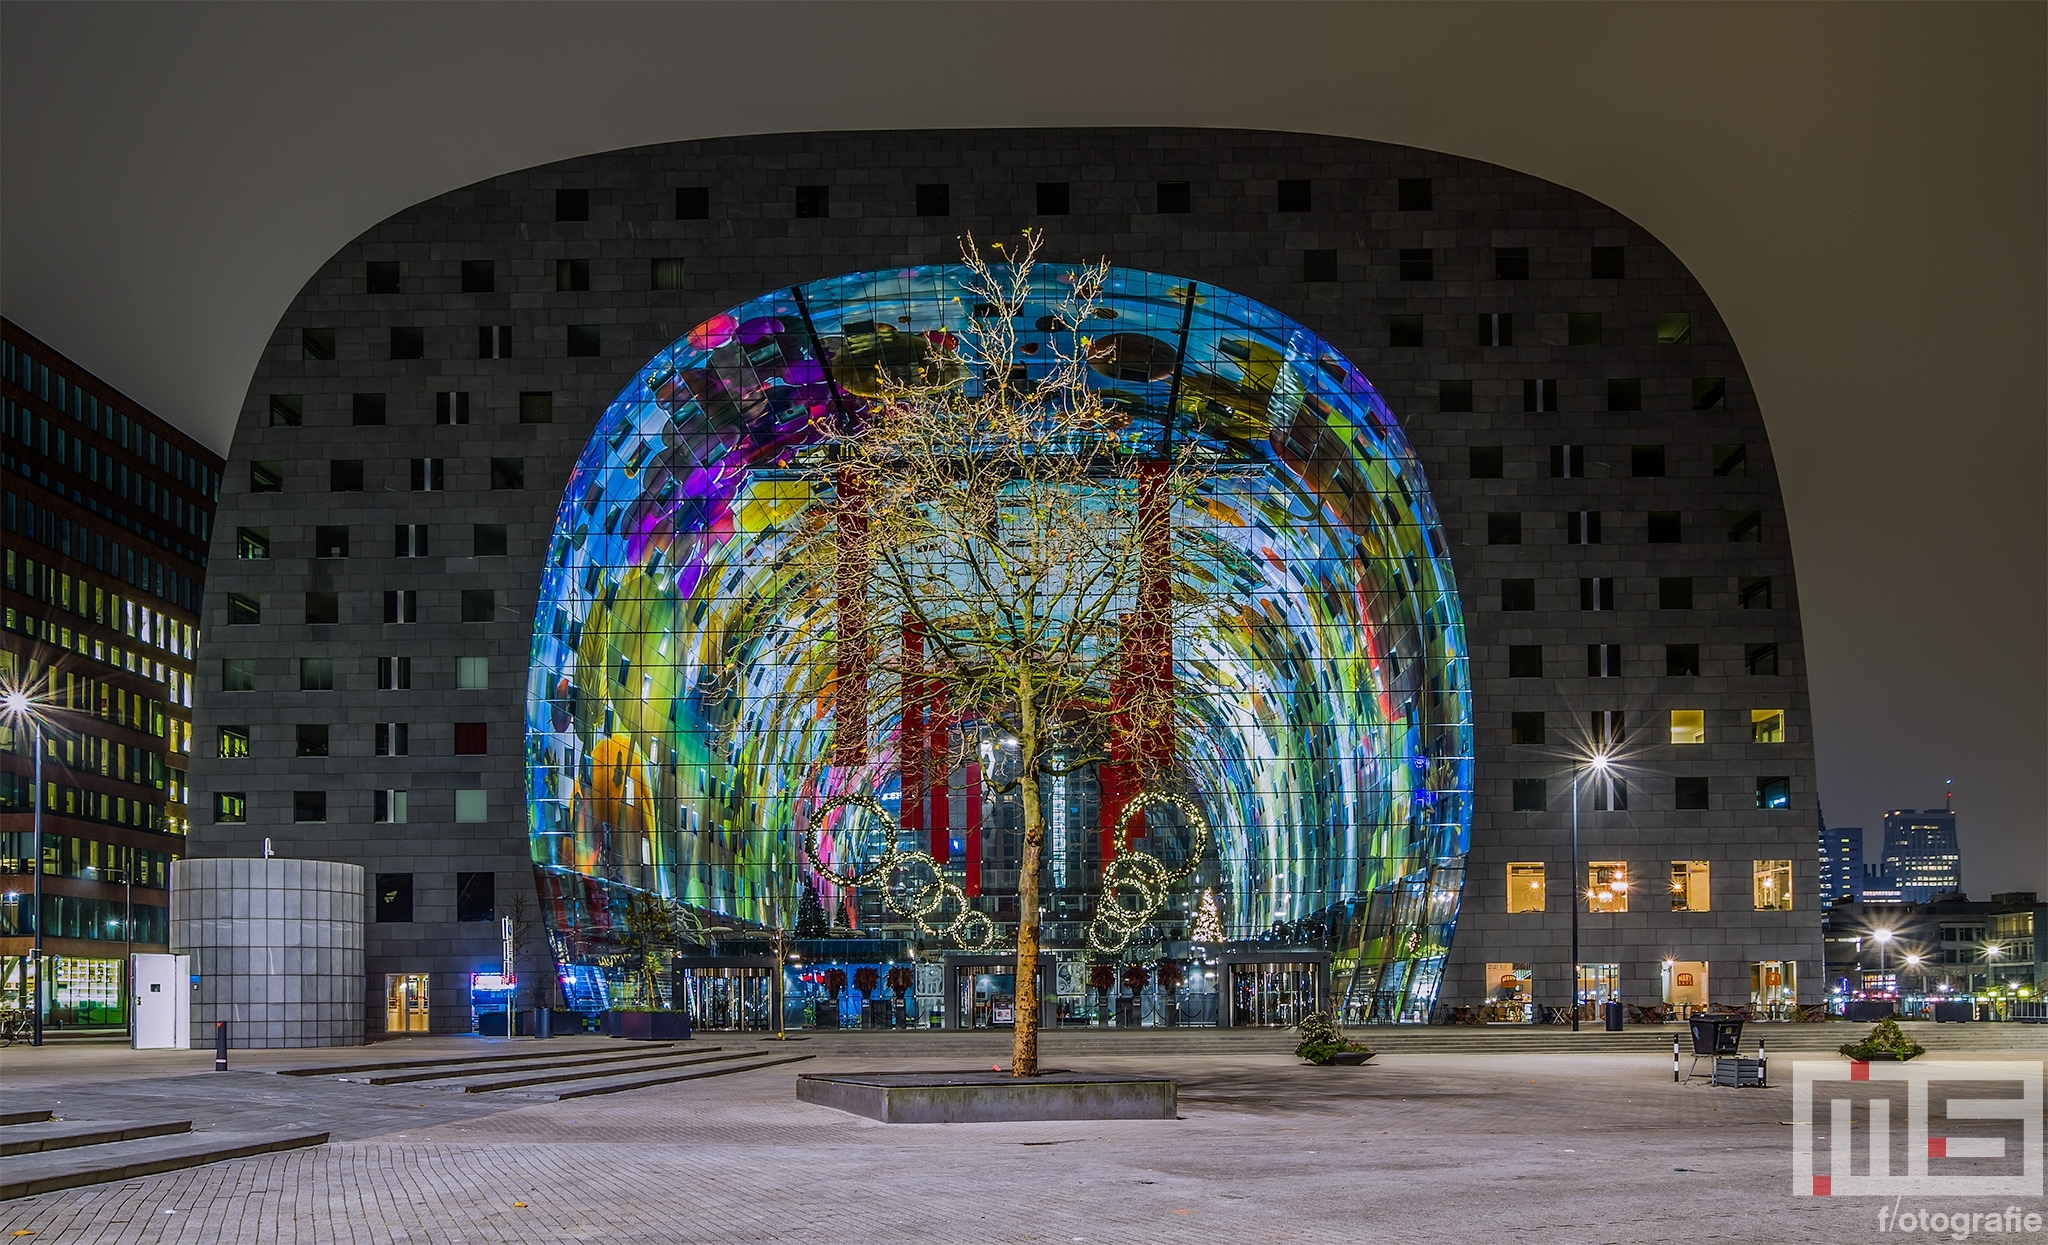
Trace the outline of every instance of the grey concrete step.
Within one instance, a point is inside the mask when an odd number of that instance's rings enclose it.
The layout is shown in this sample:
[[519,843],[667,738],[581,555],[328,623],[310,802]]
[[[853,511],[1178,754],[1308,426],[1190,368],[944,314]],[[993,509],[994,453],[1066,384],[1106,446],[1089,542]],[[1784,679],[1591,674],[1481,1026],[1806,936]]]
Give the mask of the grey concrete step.
[[0,1174],[0,1201],[65,1189],[133,1178],[267,1153],[325,1144],[329,1134],[296,1128],[243,1132],[215,1131],[183,1134],[171,1139],[151,1138],[33,1154],[11,1159]]
[[52,1118],[52,1111],[46,1110],[31,1110],[0,1112],[0,1128],[11,1126],[47,1121]]
[[717,1045],[681,1051],[668,1049],[624,1051],[604,1050],[548,1059],[529,1059],[522,1062],[497,1062],[438,1066],[429,1070],[385,1073],[361,1078],[366,1084],[389,1085],[458,1078],[472,1068],[477,1075],[491,1075],[539,1070],[580,1069],[619,1063],[642,1062],[657,1059],[699,1055],[721,1050]]
[[173,1121],[67,1120],[27,1123],[0,1130],[0,1157],[12,1156],[105,1144],[189,1132],[191,1128],[190,1120]]
[[543,1095],[546,1099],[561,1100],[598,1096],[687,1081],[730,1075],[808,1060],[816,1056],[805,1054],[728,1065],[700,1071],[686,1071],[644,1078],[622,1077],[615,1080],[600,1080],[567,1088],[559,1092]]
[[467,1094],[494,1092],[573,1081],[638,1075],[654,1071],[755,1058],[755,1052],[741,1052],[699,1056],[696,1052],[678,1053],[636,1061],[632,1067],[611,1066],[592,1068],[585,1064],[538,1075],[501,1078],[477,1082],[465,1080],[461,1087]]
[[[278,1069],[278,1075],[299,1077],[342,1076],[356,1073],[421,1069],[439,1066],[495,1064],[535,1060],[540,1051],[526,1043],[521,1043],[522,1049],[487,1053],[456,1053],[443,1056],[285,1068]],[[615,1044],[601,1046],[549,1047],[543,1048],[552,1059],[561,1060],[603,1054],[618,1050]],[[644,1049],[659,1049],[676,1045],[672,1042],[638,1043]]]

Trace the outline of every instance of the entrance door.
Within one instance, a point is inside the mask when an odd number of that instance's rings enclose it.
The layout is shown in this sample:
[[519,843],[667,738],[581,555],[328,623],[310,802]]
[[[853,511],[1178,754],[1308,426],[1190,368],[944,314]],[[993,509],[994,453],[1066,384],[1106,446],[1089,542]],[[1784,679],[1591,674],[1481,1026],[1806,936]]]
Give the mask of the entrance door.
[[136,954],[134,958],[135,1025],[133,1043],[135,1049],[186,1049],[189,1045],[189,957],[160,954]]
[[1231,963],[1229,967],[1233,1026],[1264,1027],[1285,1027],[1298,1023],[1303,1016],[1321,1009],[1319,964],[1311,963]]
[[1529,1024],[1535,1022],[1531,965],[1527,963],[1491,962],[1486,965],[1487,1001],[1483,1009],[1482,1019],[1487,1023]]
[[1577,989],[1577,1007],[1582,1022],[1601,1020],[1601,1004],[1620,999],[1619,964],[1589,964],[1579,965]]
[[1708,963],[1701,961],[1667,961],[1662,968],[1663,1001],[1666,1006],[1675,1009],[1677,1019],[1685,1019],[1692,1011],[1704,1009],[1708,1003]]
[[968,1028],[1013,1028],[1015,1023],[1015,973],[1006,965],[979,965],[963,970],[960,975],[961,1015],[969,1021]]
[[429,1030],[429,974],[386,974],[386,1033],[424,1033]]
[[684,995],[683,1004],[691,1019],[692,1027],[716,1031],[774,1031],[776,1022],[772,1014],[771,967],[695,967],[681,970]]
[[1759,961],[1752,964],[1751,1003],[1759,1019],[1778,1020],[1790,1019],[1796,1004],[1796,964],[1791,961]]

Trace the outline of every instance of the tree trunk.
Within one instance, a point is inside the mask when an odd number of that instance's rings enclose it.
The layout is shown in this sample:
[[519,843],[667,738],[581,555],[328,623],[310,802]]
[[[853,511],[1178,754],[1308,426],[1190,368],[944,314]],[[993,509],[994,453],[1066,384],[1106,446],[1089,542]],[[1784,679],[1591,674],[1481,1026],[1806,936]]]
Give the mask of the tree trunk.
[[1020,787],[1024,821],[1024,834],[1019,867],[1017,949],[1012,1077],[1035,1077],[1039,1073],[1038,1054],[1039,1008],[1036,968],[1039,956],[1039,870],[1044,838],[1044,829],[1037,775],[1039,729],[1028,672],[1020,680]]

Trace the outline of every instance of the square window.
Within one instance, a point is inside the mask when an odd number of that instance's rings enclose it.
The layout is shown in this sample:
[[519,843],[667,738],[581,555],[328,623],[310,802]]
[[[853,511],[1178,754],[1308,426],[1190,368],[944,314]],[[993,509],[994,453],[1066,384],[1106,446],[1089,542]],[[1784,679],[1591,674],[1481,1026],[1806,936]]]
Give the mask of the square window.
[[335,357],[335,330],[331,328],[306,328],[301,331],[302,357],[304,361],[332,361]]
[[488,728],[486,723],[476,722],[459,722],[454,725],[454,754],[459,756],[474,755],[486,755],[488,751]]
[[461,260],[460,269],[460,292],[468,294],[495,292],[495,265],[493,259]]
[[1692,811],[1709,810],[1710,780],[1704,777],[1680,777],[1675,779],[1674,796],[1676,809]]
[[229,593],[228,598],[228,608],[227,621],[228,626],[255,625],[261,622],[260,598],[255,594]]
[[1469,380],[1447,380],[1439,382],[1440,411],[1447,413],[1463,413],[1472,411],[1474,402],[1473,382]]
[[409,755],[409,723],[377,723],[374,728],[374,752],[376,756],[384,757]]
[[315,529],[315,558],[347,558],[350,554],[350,529],[345,525],[318,525]]
[[218,757],[225,759],[243,759],[249,756],[250,746],[249,727],[245,725],[222,725],[217,728],[218,732]]
[[1545,743],[1545,724],[1543,711],[1523,712],[1511,712],[1510,743],[1514,745],[1540,745]]
[[323,791],[294,791],[293,796],[293,819],[295,823],[323,823],[327,821],[327,793]]
[[473,525],[473,557],[505,556],[507,549],[507,526],[503,524],[479,524]]
[[590,265],[588,259],[563,258],[556,262],[556,292],[587,292],[590,288]]
[[466,623],[486,623],[494,621],[496,611],[494,589],[464,589],[461,594],[462,621]]
[[1527,379],[1523,383],[1524,410],[1528,412],[1555,412],[1559,409],[1557,381],[1553,379]]
[[467,425],[470,421],[471,396],[468,392],[449,391],[436,393],[436,424],[443,426]]
[[708,187],[678,187],[675,191],[675,215],[677,220],[709,220],[710,199]]
[[1710,910],[1710,874],[1708,861],[1673,861],[1670,866],[1671,888],[1671,910],[1675,912],[1702,912]]
[[1587,911],[1592,913],[1621,914],[1628,911],[1629,876],[1625,861],[1590,861],[1587,866]]
[[1597,710],[1589,712],[1588,737],[1596,751],[1603,753],[1611,752],[1619,748],[1625,740],[1625,712],[1620,710]]
[[1670,710],[1669,742],[1674,745],[1693,745],[1705,743],[1705,719],[1704,710]]
[[461,690],[485,690],[489,684],[489,663],[486,657],[459,657],[457,661],[457,687]]
[[1473,446],[1468,449],[1470,477],[1474,479],[1496,479],[1503,478],[1503,446]]
[[1590,278],[1597,280],[1619,280],[1625,278],[1625,248],[1618,246],[1594,246],[1591,250]]
[[1753,510],[1736,514],[1731,517],[1727,538],[1730,543],[1756,543],[1761,541],[1762,531],[1761,513]]
[[1621,677],[1621,646],[1617,644],[1590,644],[1586,646],[1587,656],[1587,677]]
[[364,460],[330,460],[330,492],[364,492]]
[[413,875],[409,873],[380,873],[376,875],[375,908],[375,923],[410,923],[413,919]]
[[950,185],[945,183],[923,183],[915,186],[915,213],[921,217],[945,217],[950,215]]
[[524,460],[517,458],[492,458],[490,469],[490,487],[494,490],[518,490],[524,488]]
[[1541,862],[1509,862],[1507,868],[1508,912],[1513,913],[1534,912],[1539,913],[1545,911],[1545,865]]
[[1569,346],[1598,346],[1602,344],[1602,314],[1596,313],[1569,313],[1567,325]]
[[402,824],[407,822],[407,791],[399,789],[377,790],[373,793],[373,822],[386,824]]
[[1399,250],[1398,269],[1399,279],[1405,282],[1430,281],[1434,279],[1433,264],[1433,250],[1426,248],[1403,248]]
[[1541,645],[1511,645],[1509,649],[1509,678],[1541,678],[1543,674],[1543,649]]
[[1585,577],[1580,580],[1581,609],[1587,611],[1610,611],[1615,609],[1615,580],[1611,577]]
[[301,658],[300,663],[300,690],[333,690],[334,686],[333,658]]
[[590,202],[590,193],[588,189],[558,189],[555,193],[555,219],[559,222],[583,222],[589,220]]
[[425,524],[402,524],[394,526],[393,555],[402,558],[429,556],[429,526]]
[[246,824],[247,801],[245,792],[231,792],[224,791],[214,793],[214,823],[219,824]]
[[1528,247],[1504,247],[1495,249],[1495,279],[1500,280],[1527,280],[1530,274],[1530,260]]
[[283,491],[283,466],[280,461],[251,461],[249,490],[251,494],[266,493],[277,493]]
[[1522,515],[1518,512],[1493,512],[1487,516],[1487,537],[1489,545],[1518,545],[1522,543]]
[[1501,587],[1501,610],[1506,611],[1533,611],[1535,607],[1535,580],[1527,578],[1503,579]]
[[269,399],[269,411],[270,427],[297,427],[303,425],[303,396],[294,394],[272,394]]
[[1766,744],[1784,743],[1785,732],[1784,711],[1779,709],[1752,709],[1750,714],[1753,743]]
[[679,291],[685,288],[685,262],[679,258],[665,258],[650,260],[650,286],[654,291]]
[[488,814],[487,792],[482,789],[457,789],[454,794],[454,820],[459,823],[479,823],[487,820]]
[[1648,515],[1648,538],[1650,543],[1681,543],[1682,535],[1681,511],[1651,511]]
[[1177,182],[1158,182],[1156,189],[1156,211],[1160,214],[1186,214],[1191,212],[1191,183],[1183,181]]
[[222,690],[226,692],[243,691],[251,691],[255,689],[254,659],[241,658],[239,659],[223,659],[222,664]]
[[1640,379],[1608,379],[1607,384],[1607,403],[1609,412],[1639,412],[1642,408],[1642,388]]
[[1517,778],[1512,781],[1512,810],[1519,812],[1543,812],[1547,806],[1546,780],[1541,778]]
[[821,219],[829,216],[829,187],[821,184],[794,187],[794,216],[799,219]]
[[1663,478],[1666,473],[1666,460],[1665,447],[1661,445],[1633,445],[1630,452],[1631,476],[1638,478]]
[[1775,642],[1745,645],[1745,665],[1749,674],[1756,676],[1776,676],[1779,666],[1778,648]]
[[1307,212],[1311,210],[1311,182],[1307,179],[1280,179],[1277,186],[1277,207],[1280,212],[1293,213]]
[[1758,860],[1753,863],[1753,902],[1756,911],[1790,911],[1793,907],[1792,880],[1792,864],[1790,860]]
[[1659,610],[1689,610],[1693,608],[1693,582],[1691,577],[1664,577],[1659,579]]
[[601,356],[601,340],[600,327],[596,325],[570,325],[567,329],[567,357],[576,358],[593,358]]
[[1035,207],[1037,215],[1067,215],[1070,210],[1070,193],[1069,182],[1041,182],[1036,184],[1035,197]]
[[410,624],[419,622],[418,599],[418,590],[387,590],[384,594],[384,606],[383,621],[387,624]]
[[417,327],[391,327],[389,335],[390,358],[394,360],[417,360],[424,358],[424,329]]
[[411,690],[411,657],[379,657],[378,662],[378,690]]
[[1485,313],[1478,317],[1478,344],[1482,347],[1505,347],[1514,345],[1513,316],[1509,313]]
[[366,264],[366,292],[373,294],[396,294],[400,292],[401,264],[396,261],[371,261]]
[[386,395],[379,393],[357,393],[352,395],[351,408],[353,426],[383,426],[386,422]]
[[1566,513],[1567,543],[1585,545],[1601,543],[1602,524],[1600,511],[1575,511]]
[[1713,448],[1714,475],[1718,477],[1732,477],[1746,475],[1746,446],[1741,444],[1727,445],[1716,444]]
[[459,872],[457,876],[457,918],[458,922],[490,921],[495,919],[494,902],[494,874],[489,872]]
[[520,393],[519,406],[521,424],[543,424],[552,422],[554,405],[552,392],[539,392],[529,391]]
[[1700,653],[1698,643],[1665,645],[1666,663],[1665,676],[1670,677],[1697,677],[1700,673]]
[[[1337,252],[1333,249],[1314,249],[1303,251],[1303,281],[1318,283],[1338,281],[1338,269]],[[1415,317],[1419,327],[1420,317]]]
[[325,724],[299,724],[295,727],[296,741],[296,755],[300,757],[325,757],[329,755],[329,726]]
[[1427,211],[1433,209],[1433,188],[1431,178],[1401,178],[1397,180],[1397,208],[1401,211]]
[[416,458],[409,461],[409,478],[411,491],[441,491],[446,489],[445,470],[445,460],[440,458]]
[[338,624],[338,593],[327,591],[309,591],[304,594],[305,623],[310,624]]
[[478,330],[478,357],[482,359],[507,359],[512,357],[512,330],[510,325],[479,325]]
[[1739,580],[1738,594],[1740,607],[1744,609],[1767,609],[1772,607],[1772,587],[1770,577],[1744,577]]
[[1727,396],[1725,378],[1693,378],[1691,388],[1693,410],[1698,411],[1719,410],[1727,408]]
[[1657,325],[1657,342],[1661,345],[1671,345],[1688,344],[1690,337],[1690,313],[1678,312],[1667,312],[1658,314]]
[[[1397,314],[1390,316],[1389,329],[1389,347],[1420,347],[1424,345],[1424,331],[1423,316],[1419,314]],[[1332,258],[1331,275],[1328,279],[1334,280],[1334,252],[1328,252]]]

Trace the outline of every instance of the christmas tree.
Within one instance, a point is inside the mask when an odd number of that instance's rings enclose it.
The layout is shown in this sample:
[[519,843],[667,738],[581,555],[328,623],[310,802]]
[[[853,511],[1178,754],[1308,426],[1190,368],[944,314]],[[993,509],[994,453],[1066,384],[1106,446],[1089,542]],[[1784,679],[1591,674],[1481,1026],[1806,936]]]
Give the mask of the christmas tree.
[[794,937],[801,939],[814,939],[827,937],[830,928],[827,916],[814,889],[806,883],[801,889]]
[[1225,940],[1218,904],[1213,889],[1205,889],[1200,897],[1191,935],[1192,941],[1198,943],[1219,943]]

